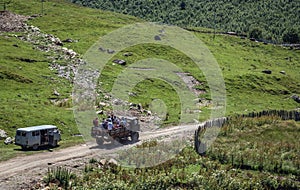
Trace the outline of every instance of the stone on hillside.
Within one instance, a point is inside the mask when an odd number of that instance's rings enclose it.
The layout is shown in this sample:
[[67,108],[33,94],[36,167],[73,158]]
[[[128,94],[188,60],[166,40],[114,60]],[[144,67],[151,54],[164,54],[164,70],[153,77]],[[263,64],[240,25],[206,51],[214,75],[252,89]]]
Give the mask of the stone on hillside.
[[131,52],[127,52],[122,55],[127,57],[129,56],[132,56],[134,54]]
[[4,130],[0,129],[0,140],[7,138],[7,134]]
[[108,162],[108,164],[114,165],[118,165],[118,163],[115,159],[111,158]]
[[272,71],[270,70],[263,70],[262,72],[266,74],[272,74]]
[[76,41],[72,40],[74,39],[68,38],[64,40],[61,42],[67,43],[71,43]]
[[60,93],[55,90],[54,89],[53,95],[58,96],[60,96]]
[[118,59],[113,60],[114,63],[121,65],[126,65],[126,61],[124,60]]
[[123,104],[122,100],[116,99],[115,99],[112,101],[113,105],[122,105]]
[[66,52],[66,54],[70,56],[71,58],[75,58],[77,55],[77,53],[71,49],[68,49]]
[[150,116],[152,115],[152,112],[149,110],[147,110],[147,115]]
[[99,105],[101,107],[105,107],[106,105],[106,103],[104,102],[100,102]]
[[137,94],[133,92],[129,92],[128,95],[131,96],[136,97],[137,95]]
[[300,97],[297,95],[293,95],[292,98],[294,100],[298,103],[300,103]]
[[101,47],[99,47],[99,50],[103,52],[104,52],[106,51],[107,50]]
[[157,35],[153,38],[157,41],[160,41],[161,40],[160,36]]
[[99,162],[100,165],[104,166],[107,162],[107,160],[105,159],[101,159]]
[[111,54],[115,53],[115,50],[107,49],[107,53]]
[[6,145],[11,144],[14,142],[14,138],[10,137],[7,137],[4,142]]
[[109,95],[105,95],[104,98],[105,100],[109,100],[110,98],[110,96]]
[[285,75],[287,73],[284,71],[280,71],[280,73]]
[[96,114],[101,115],[105,114],[104,113],[104,111],[102,110],[100,110],[96,112]]

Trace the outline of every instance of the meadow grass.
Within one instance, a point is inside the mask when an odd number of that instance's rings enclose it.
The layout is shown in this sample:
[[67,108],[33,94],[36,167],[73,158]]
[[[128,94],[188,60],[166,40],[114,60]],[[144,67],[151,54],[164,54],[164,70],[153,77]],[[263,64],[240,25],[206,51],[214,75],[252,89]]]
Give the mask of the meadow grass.
[[[227,105],[226,115],[271,109],[296,109],[300,105],[291,99],[291,95],[296,94],[300,91],[299,78],[299,69],[300,53],[296,50],[292,50],[270,44],[266,45],[237,37],[218,34],[217,35],[200,33],[195,32],[196,36],[203,41],[215,57],[222,71],[226,85]],[[70,98],[72,90],[72,84],[68,81],[57,77],[55,72],[49,70],[49,61],[48,56],[52,56],[52,53],[44,53],[34,49],[32,44],[25,43],[14,37],[12,33],[2,33],[0,37],[0,61],[1,107],[0,126],[8,132],[9,136],[14,136],[15,128],[43,124],[55,124],[62,130],[63,136],[62,146],[82,142],[81,138],[71,136],[78,133],[71,108],[71,101],[64,107],[53,106],[49,100],[56,97],[52,94],[54,89],[60,92],[60,98]],[[28,23],[40,28],[42,32],[53,34],[63,40],[69,38],[79,41],[74,43],[65,43],[64,47],[73,49],[82,55],[102,36],[125,25],[143,21],[137,18],[120,14],[86,8],[62,1],[54,0],[44,2],[43,15],[28,21]],[[155,58],[167,60],[181,68],[184,72],[188,72],[204,85],[196,87],[206,92],[200,95],[200,98],[210,99],[210,90],[203,75],[190,59],[178,51],[168,47],[151,44],[141,44],[126,49],[114,56],[104,69],[99,81],[107,85],[100,85],[102,92],[109,92],[117,76],[125,67],[112,64],[112,60],[117,58],[126,60],[129,65],[139,60],[147,58]],[[131,97],[130,101],[142,104],[147,109],[153,99],[162,99],[168,107],[169,118],[164,121],[163,125],[172,125],[178,123],[181,109],[179,100],[173,88],[162,80],[145,80],[137,85],[133,90],[137,96]],[[35,0],[24,1],[20,0],[14,0],[6,9],[19,14],[32,15],[41,13],[41,1]],[[1,153],[3,160],[16,154],[13,148],[8,148],[1,144]],[[207,119],[210,113],[210,106],[204,107],[198,118],[202,121]],[[271,69],[273,74],[269,75],[260,72],[265,69]],[[132,51],[133,55],[126,58],[121,54]],[[32,64],[27,62],[23,58],[33,60]],[[285,70],[286,75],[278,73]],[[24,33],[17,33],[20,37]]]

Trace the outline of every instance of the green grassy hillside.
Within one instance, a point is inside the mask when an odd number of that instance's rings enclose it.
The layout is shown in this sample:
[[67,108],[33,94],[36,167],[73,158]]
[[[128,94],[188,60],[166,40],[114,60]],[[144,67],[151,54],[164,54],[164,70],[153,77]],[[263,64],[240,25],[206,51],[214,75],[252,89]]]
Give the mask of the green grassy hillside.
[[[78,133],[73,117],[71,99],[72,84],[65,79],[57,77],[55,72],[49,70],[48,65],[51,61],[49,57],[53,56],[54,52],[42,52],[35,49],[33,44],[21,41],[11,33],[2,32],[0,38],[1,68],[1,111],[0,126],[7,131],[9,135],[13,136],[16,128],[20,127],[50,123],[58,125],[63,131],[63,144],[68,144],[82,140],[71,135]],[[300,93],[299,76],[299,69],[300,54],[295,50],[286,49],[280,46],[266,45],[227,35],[218,35],[214,38],[212,34],[195,33],[195,35],[205,43],[217,60],[223,72],[227,91],[227,115],[270,109],[297,109],[300,105],[291,99],[291,95]],[[76,5],[55,0],[44,2],[44,15],[30,20],[29,24],[39,27],[43,33],[50,33],[62,39],[70,38],[79,41],[75,43],[65,43],[64,47],[71,48],[82,55],[100,37],[124,25],[141,21],[140,19],[109,12],[81,7]],[[168,47],[153,45],[146,47],[142,44],[124,50],[113,58],[121,58],[127,61],[128,65],[146,57],[165,59],[175,63],[205,85],[197,87],[207,91],[199,97],[210,99],[209,89],[203,75],[191,67],[182,66],[192,64],[190,60],[179,52]],[[163,99],[169,108],[169,118],[163,123],[170,125],[177,123],[180,106],[173,89],[162,83],[162,81],[148,80],[139,84],[134,90],[138,96],[132,97],[131,101],[142,104],[147,109],[153,97]],[[7,6],[7,10],[20,14],[27,15],[39,14],[41,10],[41,2],[37,0],[26,1],[16,0]],[[99,81],[109,83],[108,88],[103,88],[104,92],[109,90],[115,77],[112,72],[106,72],[113,68],[117,73],[125,67],[108,65],[103,71],[103,77]],[[68,104],[56,106],[49,101],[56,97],[52,94],[55,89],[60,93],[60,99],[69,98]],[[16,152],[13,145],[7,146],[1,145],[1,151],[14,155]],[[202,107],[200,119],[204,120],[210,112],[210,105]],[[133,56],[125,58],[121,54],[128,51],[133,52]],[[261,73],[265,68],[273,71],[271,75]],[[158,87],[165,87],[165,92],[161,94]],[[25,59],[32,59],[33,63],[27,63]],[[16,34],[19,36],[26,35],[22,32]],[[63,59],[60,64],[68,64]],[[285,70],[286,75],[278,73]],[[165,98],[172,95],[173,99]]]
[[[44,52],[37,49],[37,44],[22,41],[18,37],[26,36],[26,32],[0,32],[0,102],[1,106],[0,119],[0,129],[4,129],[8,134],[8,136],[14,136],[16,128],[45,124],[52,124],[58,126],[62,133],[62,138],[61,147],[65,147],[77,143],[82,142],[82,138],[74,135],[79,133],[73,115],[71,94],[72,92],[72,83],[66,79],[59,77],[56,72],[49,69],[49,66],[52,61],[51,57],[58,56],[54,51]],[[43,33],[56,35],[61,39],[71,38],[79,41],[76,43],[69,43],[64,46],[82,54],[101,36],[114,29],[126,24],[137,21],[138,19],[104,11],[94,10],[59,1],[48,1],[44,3],[44,15],[28,21],[28,25],[33,25],[39,27]],[[7,6],[7,10],[15,13],[29,16],[41,13],[41,2],[37,0],[24,1],[20,0],[15,0]],[[1,140],[0,147],[0,160],[5,160],[18,154],[23,154],[23,152],[14,150],[21,148],[14,145],[5,145]],[[55,105],[50,101],[56,99],[61,100],[68,99],[65,103]],[[62,65],[69,64],[64,59],[56,61]],[[59,92],[60,96],[54,95],[54,91]]]
[[[129,189],[157,189],[176,188],[189,189],[193,188],[212,189],[299,189],[299,143],[297,138],[299,133],[299,123],[292,121],[281,121],[277,118],[271,117],[233,120],[224,127],[212,147],[205,156],[200,156],[189,146],[174,158],[155,167],[135,170],[113,165],[102,165],[96,160],[92,158],[80,175],[73,174],[68,171],[64,171],[58,175],[59,169],[50,170],[45,180],[46,185],[55,182],[52,186],[76,186],[80,189],[95,189],[99,188],[116,189],[124,188]],[[59,77],[57,71],[49,69],[54,57],[61,56],[58,52],[50,51],[46,52],[36,49],[40,44],[21,41],[20,37],[28,35],[23,32],[0,32],[0,129],[4,129],[10,137],[14,135],[16,128],[34,125],[47,124],[53,124],[58,126],[62,132],[60,149],[83,141],[74,134],[79,133],[73,115],[71,98],[72,84],[69,80]],[[291,95],[300,93],[300,83],[299,67],[300,57],[299,50],[287,49],[281,46],[267,45],[232,36],[194,33],[197,37],[203,41],[215,57],[218,62],[225,80],[227,93],[227,108],[226,115],[271,109],[298,109],[300,104],[291,99]],[[79,53],[79,57],[85,53],[92,44],[102,36],[125,25],[141,21],[140,19],[119,14],[81,7],[62,1],[55,0],[44,2],[44,15],[30,20],[26,23],[39,27],[43,33],[52,34],[63,40],[69,38],[79,41],[62,45]],[[105,66],[102,77],[98,81],[109,85],[99,87],[102,92],[107,92],[111,89],[117,74],[136,61],[146,58],[157,58],[167,60],[174,63],[203,84],[196,87],[206,92],[198,96],[208,101],[210,100],[210,90],[202,73],[194,67],[190,59],[178,51],[168,47],[151,44],[142,44],[125,49],[111,59],[124,59],[128,66],[113,65],[111,61]],[[156,97],[164,100],[169,112],[169,118],[164,121],[164,125],[172,125],[178,123],[178,115],[180,111],[179,100],[173,88],[163,81],[155,80],[147,80],[138,84],[133,90],[136,95],[131,97],[131,102],[140,103],[147,109],[151,100]],[[41,0],[15,0],[6,7],[9,11],[25,15],[39,14],[41,10]],[[17,155],[33,154],[33,150],[25,152],[15,145],[4,145],[2,140],[0,146],[0,161],[6,160]],[[201,107],[203,112],[199,116],[202,120],[206,119],[211,110],[211,104]],[[69,64],[69,60],[61,59],[56,61],[62,65]],[[56,105],[50,102],[55,99],[67,101]],[[133,56],[125,57],[124,52],[132,52]],[[266,69],[272,70],[272,74],[261,73]],[[142,146],[149,147],[151,143],[144,142]],[[59,96],[55,95],[54,91],[59,92]],[[104,100],[99,96],[99,101]],[[74,183],[65,183],[70,181]]]

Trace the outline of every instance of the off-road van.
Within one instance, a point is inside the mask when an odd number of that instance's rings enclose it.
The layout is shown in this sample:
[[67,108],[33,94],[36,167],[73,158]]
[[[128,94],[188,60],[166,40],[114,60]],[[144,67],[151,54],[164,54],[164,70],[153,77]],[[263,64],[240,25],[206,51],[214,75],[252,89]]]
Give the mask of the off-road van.
[[50,125],[40,125],[42,126],[37,126],[22,128],[17,129],[15,139],[15,144],[21,146],[23,150],[24,149],[31,148],[35,150],[36,150],[41,146],[49,145],[53,147],[57,146],[59,141],[61,140],[61,137],[60,132],[56,126]]

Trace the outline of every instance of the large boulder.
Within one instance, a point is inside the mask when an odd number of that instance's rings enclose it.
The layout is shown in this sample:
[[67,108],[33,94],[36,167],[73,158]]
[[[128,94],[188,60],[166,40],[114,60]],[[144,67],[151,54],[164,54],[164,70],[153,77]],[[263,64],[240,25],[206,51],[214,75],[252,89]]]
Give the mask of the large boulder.
[[11,144],[15,143],[14,142],[14,138],[10,137],[7,137],[4,142],[6,145]]
[[0,140],[6,139],[7,138],[7,134],[4,130],[0,129]]

